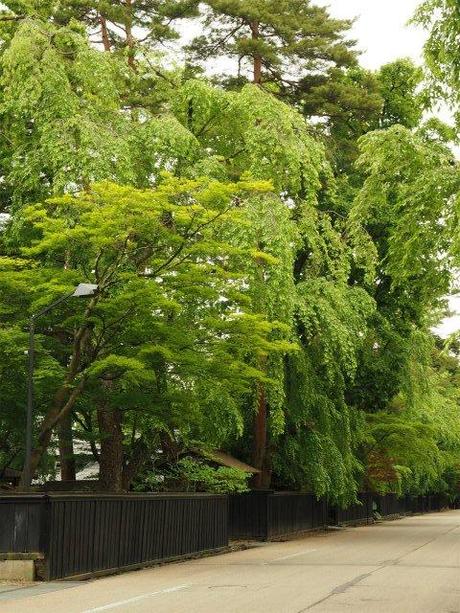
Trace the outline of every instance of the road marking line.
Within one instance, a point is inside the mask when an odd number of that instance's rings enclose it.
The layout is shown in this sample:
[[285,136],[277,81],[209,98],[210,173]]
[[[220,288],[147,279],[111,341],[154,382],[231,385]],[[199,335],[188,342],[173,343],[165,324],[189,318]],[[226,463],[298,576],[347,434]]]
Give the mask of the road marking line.
[[100,611],[104,611],[119,607],[153,597],[158,595],[176,592],[190,587],[191,584],[186,584],[182,585],[176,586],[151,593],[146,594],[135,597],[125,600],[112,603],[98,607],[85,610],[81,613],[95,613]]
[[276,558],[265,563],[266,564],[272,563],[273,562],[280,561],[299,556],[309,553],[317,551],[317,549],[308,549],[310,550],[306,550],[293,554]]

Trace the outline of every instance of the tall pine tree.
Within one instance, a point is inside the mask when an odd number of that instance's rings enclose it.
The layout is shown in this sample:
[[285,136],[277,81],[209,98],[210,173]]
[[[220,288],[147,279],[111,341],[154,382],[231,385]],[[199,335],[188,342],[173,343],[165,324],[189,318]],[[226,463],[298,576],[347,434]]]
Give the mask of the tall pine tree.
[[203,61],[220,57],[234,58],[237,62],[237,78],[243,80],[251,79],[254,83],[273,87],[279,90],[289,90],[296,86],[306,73],[324,72],[329,66],[348,66],[355,62],[354,42],[346,40],[346,35],[351,26],[352,21],[332,19],[325,8],[316,6],[307,0],[260,0],[249,2],[242,0],[210,0],[206,3],[207,9],[204,15],[204,33],[192,42],[189,48],[192,58]]

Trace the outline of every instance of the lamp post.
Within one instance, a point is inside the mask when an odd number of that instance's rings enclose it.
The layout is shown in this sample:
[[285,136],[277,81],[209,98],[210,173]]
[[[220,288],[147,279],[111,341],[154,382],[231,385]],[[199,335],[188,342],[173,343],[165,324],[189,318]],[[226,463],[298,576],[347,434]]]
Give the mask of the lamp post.
[[31,316],[29,320],[29,338],[28,361],[27,401],[26,436],[26,447],[25,460],[23,472],[23,482],[26,488],[30,487],[33,478],[31,465],[33,440],[33,412],[34,390],[33,373],[34,375],[34,345],[35,321],[40,317],[51,310],[59,304],[73,297],[85,297],[93,295],[97,291],[98,286],[94,284],[80,283],[72,292],[61,297],[46,307]]

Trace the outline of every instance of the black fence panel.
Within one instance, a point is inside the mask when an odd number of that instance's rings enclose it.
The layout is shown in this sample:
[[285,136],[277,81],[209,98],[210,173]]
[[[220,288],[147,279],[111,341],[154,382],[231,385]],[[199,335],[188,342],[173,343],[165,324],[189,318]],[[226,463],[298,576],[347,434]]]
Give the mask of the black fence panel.
[[23,553],[37,553],[41,551],[42,545],[41,540],[42,526],[46,519],[44,515],[43,500],[43,496],[39,495],[32,495],[28,496],[0,496],[0,552]]
[[372,495],[367,493],[361,493],[357,495],[358,502],[345,508],[334,506],[330,506],[329,517],[329,523],[333,525],[356,523],[368,523],[372,517]]
[[227,517],[227,497],[215,495],[153,495],[145,496],[127,495],[103,497],[89,494],[81,496],[50,496],[51,515],[48,560],[48,577],[52,579],[121,568],[138,564],[157,561],[224,547],[228,545]]
[[228,545],[228,501],[225,495],[191,494],[114,495],[94,494],[55,494],[30,497],[20,496],[0,498],[0,552],[41,553],[44,558],[44,578],[56,579],[118,569],[140,564],[164,560],[201,552],[220,549]]
[[314,494],[295,492],[277,492],[271,491],[255,491],[245,494],[233,495],[229,497],[229,537],[234,539],[249,538],[266,540],[286,536],[304,531],[325,527],[327,522],[327,506],[325,500],[318,500]]
[[427,512],[431,512],[440,511],[447,506],[447,500],[440,494],[434,494],[436,495],[431,495],[426,498],[428,498],[427,503]]
[[429,508],[428,501],[428,496],[417,495],[419,496],[409,496],[408,501],[407,508],[408,512],[419,514],[420,513],[427,513]]
[[395,494],[388,494],[384,495],[378,495],[373,497],[376,506],[376,510],[381,516],[402,515],[409,511],[407,499],[405,496],[399,497]]
[[326,504],[324,500],[318,500],[315,495],[310,493],[284,492],[276,492],[269,496],[268,517],[268,538],[273,538],[290,535],[295,533],[325,527],[327,517]]
[[450,509],[454,509],[456,510],[460,509],[460,500],[459,496],[448,502],[447,505]]
[[268,518],[269,496],[272,492],[270,491],[254,491],[249,493],[229,495],[229,537],[232,539],[244,539],[248,538],[261,539],[268,539]]

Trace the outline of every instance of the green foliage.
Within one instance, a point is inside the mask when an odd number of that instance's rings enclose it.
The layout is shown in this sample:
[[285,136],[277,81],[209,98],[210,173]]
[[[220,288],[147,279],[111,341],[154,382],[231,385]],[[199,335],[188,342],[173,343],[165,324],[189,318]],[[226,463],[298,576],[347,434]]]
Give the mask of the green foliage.
[[413,18],[414,22],[424,27],[428,32],[428,38],[424,48],[425,61],[430,83],[432,105],[436,106],[437,101],[440,97],[445,99],[454,110],[458,121],[459,110],[458,106],[460,77],[458,39],[460,31],[460,13],[458,3],[454,0],[424,0],[418,8]]
[[421,89],[423,71],[408,59],[400,59],[383,66],[375,73],[356,66],[345,69],[336,69],[323,76],[313,75],[304,81],[305,90],[302,96],[303,112],[308,116],[320,116],[323,120],[317,128],[327,144],[332,161],[337,170],[348,175],[348,179],[355,187],[362,179],[353,166],[359,154],[358,139],[369,131],[390,127],[397,124],[410,128],[418,127],[421,121],[426,99]]
[[364,433],[363,416],[347,404],[345,396],[346,388],[354,379],[357,366],[357,355],[366,331],[368,319],[374,308],[373,301],[361,289],[344,287],[318,279],[314,282],[304,282],[298,285],[298,312],[297,317],[302,345],[302,352],[292,356],[289,361],[287,385],[288,406],[286,431],[280,442],[280,451],[275,463],[280,475],[289,483],[309,488],[319,495],[328,494],[330,498],[345,504],[353,501],[362,467],[355,455]]
[[87,30],[93,41],[103,45],[104,50],[115,52],[127,58],[130,64],[136,59],[139,52],[155,49],[158,45],[178,38],[178,34],[172,25],[176,20],[197,16],[198,1],[194,0],[149,0],[141,4],[117,2],[100,2],[89,0],[70,0],[66,2],[27,0],[7,0],[3,5],[3,15],[13,23],[27,18],[38,19],[55,23],[62,27],[77,21]]
[[[301,0],[248,2],[176,0],[109,4],[70,2],[6,2],[0,26],[1,208],[12,216],[0,220],[0,429],[8,434],[0,445],[0,465],[22,466],[26,369],[27,317],[84,281],[98,284],[98,292],[87,301],[66,301],[37,321],[35,387],[36,453],[43,474],[51,470],[61,426],[70,418],[74,435],[88,443],[109,487],[161,488],[160,475],[174,477],[175,487],[221,492],[246,490],[247,475],[182,456],[190,449],[205,446],[226,450],[262,468],[261,475],[277,487],[309,490],[347,505],[361,488],[402,492],[447,491],[453,496],[460,463],[458,347],[454,338],[445,347],[429,330],[441,315],[459,257],[458,220],[459,167],[448,146],[455,138],[454,130],[435,119],[421,120],[427,101],[420,68],[402,58],[371,73],[358,65],[354,44],[346,39],[351,21],[332,19],[325,9]],[[456,9],[448,0],[424,1],[416,19],[432,29],[426,48],[432,95],[457,97]],[[177,40],[179,20],[201,16],[205,35],[191,43],[187,66],[174,68],[157,53],[159,43]],[[223,56],[237,59],[240,71],[209,83],[196,67]]]
[[[206,2],[207,10],[204,14],[204,33],[194,40],[189,49],[194,59],[203,60],[224,56],[235,58],[238,63],[238,79],[247,76],[247,64],[252,65],[254,81],[269,85],[273,85],[278,89],[289,88],[293,82],[292,74],[301,75],[307,73],[323,72],[325,64],[330,63],[339,66],[353,63],[354,55],[351,49],[353,44],[345,39],[347,31],[351,26],[351,21],[332,19],[325,8],[317,6],[306,0],[265,0],[254,3],[248,3],[243,0],[210,0]],[[262,74],[258,76],[258,69],[255,64],[259,61]]]
[[456,470],[460,448],[458,377],[458,364],[456,359],[435,347],[429,334],[416,334],[412,341],[412,349],[400,392],[389,405],[387,411],[380,411],[368,416],[369,434],[367,453],[374,452],[389,459],[390,477],[376,479],[370,466],[370,483],[383,491],[422,493],[447,489],[445,474]]
[[[321,146],[314,141],[304,120],[296,111],[255,86],[247,85],[239,92],[225,92],[198,80],[193,80],[185,83],[175,97],[174,111],[177,118],[196,138],[202,148],[189,146],[189,156],[201,165],[203,157],[210,158],[215,167],[232,179],[248,176],[272,181],[277,192],[294,198],[299,196],[306,198],[313,197],[319,185],[318,176],[324,156]],[[191,172],[196,173],[196,168],[192,167]]]
[[378,81],[380,94],[384,102],[379,123],[379,128],[387,128],[397,124],[410,128],[415,128],[420,124],[424,108],[424,96],[420,91],[420,87],[423,77],[423,72],[421,68],[414,65],[410,59],[400,59],[381,67],[376,76]]
[[372,132],[361,139],[361,156],[358,163],[367,176],[361,190],[357,196],[349,218],[353,227],[364,226],[372,239],[381,263],[377,272],[380,284],[376,291],[377,300],[389,301],[396,295],[401,307],[416,313],[419,309],[419,320],[427,307],[436,307],[438,302],[450,289],[452,258],[452,242],[451,223],[455,218],[455,197],[458,191],[460,176],[458,167],[453,161],[451,151],[437,143],[427,142],[421,137],[400,126],[394,126],[388,130]]
[[456,195],[458,191],[459,170],[450,152],[441,141],[428,138],[425,132],[414,133],[401,126],[394,126],[387,130],[370,133],[361,139],[360,167],[365,172],[365,179],[350,214],[351,229],[363,240],[364,231],[376,266],[376,280],[372,287],[367,280],[366,285],[376,300],[377,310],[360,352],[356,379],[349,393],[350,400],[367,413],[368,432],[363,450],[363,461],[367,465],[366,486],[385,491],[411,491],[415,492],[440,491],[447,487],[442,475],[456,465],[458,426],[458,401],[449,381],[450,376],[433,359],[432,336],[428,329],[451,287],[455,249]]
[[[26,383],[28,336],[19,326],[14,325],[6,327],[0,327],[0,429],[2,433],[2,439],[0,443],[0,471],[5,467],[10,466],[21,470],[24,460],[24,454],[26,403],[27,394]],[[52,356],[42,353],[42,347],[41,343],[37,346],[39,358],[36,365],[35,376],[35,402],[37,407],[42,407],[49,395],[53,393],[57,381],[61,381],[63,376],[63,370],[59,364]],[[46,472],[50,459],[45,457],[42,471]],[[4,275],[0,273],[2,280]]]
[[[273,326],[261,317],[248,311],[243,284],[245,271],[232,269],[232,258],[243,256],[244,250],[217,240],[210,227],[232,222],[237,225],[242,214],[234,204],[256,190],[268,189],[265,183],[222,184],[212,180],[181,180],[165,176],[158,189],[143,191],[106,184],[96,185],[89,191],[76,196],[63,196],[25,209],[21,215],[22,251],[30,258],[31,267],[14,273],[15,279],[32,284],[40,298],[31,297],[32,308],[37,309],[49,302],[79,277],[97,283],[100,290],[87,306],[67,305],[60,318],[50,316],[37,323],[47,338],[47,350],[53,352],[58,347],[71,388],[99,395],[98,385],[106,380],[111,382],[107,401],[128,410],[138,410],[143,405],[150,411],[153,422],[170,431],[180,427],[184,437],[191,425],[202,423],[208,399],[195,393],[211,389],[211,380],[222,389],[234,413],[234,398],[246,391],[250,383],[263,375],[251,363],[259,353],[284,350],[285,346],[269,339]],[[76,334],[75,330],[86,330],[83,346],[65,344]],[[53,420],[56,409],[50,393],[44,418]],[[238,429],[239,418],[234,422],[223,415],[221,422]],[[5,273],[5,284],[11,283],[11,273]]]
[[247,482],[250,475],[239,469],[227,467],[220,467],[214,468],[202,461],[194,459],[190,457],[184,457],[178,461],[171,476],[172,479],[180,481],[182,488],[188,491],[201,491],[221,494],[230,493],[242,493],[248,491]]
[[36,21],[25,20],[18,29],[10,44],[1,57],[1,84],[0,109],[2,116],[4,135],[8,143],[5,155],[5,183],[2,187],[15,205],[40,199],[54,193],[79,189],[99,179],[127,181],[132,177],[128,140],[128,128],[120,113],[119,68],[112,58],[91,48],[79,30],[72,27],[59,28]]

